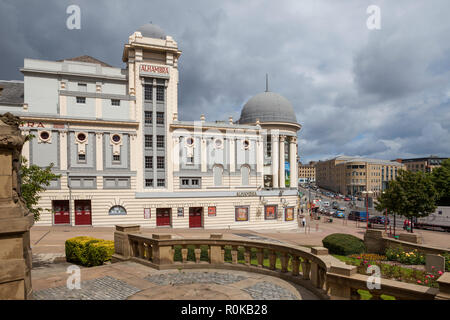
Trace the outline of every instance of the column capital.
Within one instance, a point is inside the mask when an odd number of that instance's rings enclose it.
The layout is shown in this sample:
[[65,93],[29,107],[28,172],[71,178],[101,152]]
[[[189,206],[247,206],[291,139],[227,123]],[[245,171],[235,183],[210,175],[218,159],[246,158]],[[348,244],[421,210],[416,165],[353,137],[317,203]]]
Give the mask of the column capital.
[[297,143],[297,137],[290,137],[289,141],[290,139],[290,143]]
[[282,135],[280,135],[280,142],[284,142],[286,140],[286,136]]

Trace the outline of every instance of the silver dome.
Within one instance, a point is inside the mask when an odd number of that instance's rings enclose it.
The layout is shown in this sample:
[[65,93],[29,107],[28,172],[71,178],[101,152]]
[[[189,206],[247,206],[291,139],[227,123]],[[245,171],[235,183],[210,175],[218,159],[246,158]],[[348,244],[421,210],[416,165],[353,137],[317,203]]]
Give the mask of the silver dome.
[[150,24],[146,24],[140,27],[139,28],[137,31],[141,32],[142,36],[145,37],[153,38],[164,39],[166,38],[166,35],[164,31],[157,25],[149,23]]
[[240,124],[255,123],[258,118],[261,123],[266,122],[280,122],[297,123],[297,121],[295,113],[291,103],[285,98],[277,93],[269,92],[262,92],[251,98],[243,107],[239,121]]

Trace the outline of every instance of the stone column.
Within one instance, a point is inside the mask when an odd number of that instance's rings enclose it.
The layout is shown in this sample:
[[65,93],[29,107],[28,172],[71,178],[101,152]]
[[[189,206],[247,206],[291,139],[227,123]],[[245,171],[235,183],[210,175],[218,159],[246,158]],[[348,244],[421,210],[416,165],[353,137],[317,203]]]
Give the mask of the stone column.
[[283,136],[280,136],[280,140],[279,145],[280,145],[279,150],[279,188],[285,188],[285,138],[287,137]]
[[298,184],[298,173],[297,168],[298,170],[297,161],[297,137],[291,137],[290,140],[290,154],[289,152],[290,158],[290,187],[293,188],[297,188]]
[[272,160],[272,174],[273,188],[278,188],[279,186],[279,177],[278,179],[279,173],[278,175],[279,167],[278,165],[279,159],[278,153],[279,149],[279,143],[278,132],[273,132],[271,137],[272,143],[272,152],[271,156]]
[[19,129],[20,119],[9,113],[0,116],[0,300],[13,299],[32,299],[31,275],[32,257],[30,245],[30,229],[34,222],[34,217],[27,209],[21,194],[21,183],[19,175],[21,150],[25,140]]

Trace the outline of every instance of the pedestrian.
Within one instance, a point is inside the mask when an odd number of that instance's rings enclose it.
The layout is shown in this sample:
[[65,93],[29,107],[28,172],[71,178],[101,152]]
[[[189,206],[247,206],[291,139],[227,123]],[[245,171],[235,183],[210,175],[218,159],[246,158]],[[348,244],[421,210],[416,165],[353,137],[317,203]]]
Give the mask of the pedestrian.
[[302,222],[302,226],[305,227],[306,225],[306,221],[305,217],[303,217]]

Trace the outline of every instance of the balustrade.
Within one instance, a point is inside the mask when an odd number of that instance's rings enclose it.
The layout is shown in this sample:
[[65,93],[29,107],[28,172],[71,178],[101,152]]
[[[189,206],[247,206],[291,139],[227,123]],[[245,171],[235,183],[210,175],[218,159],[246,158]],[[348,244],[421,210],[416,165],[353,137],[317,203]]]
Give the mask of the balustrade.
[[[332,297],[340,299],[360,299],[359,289],[367,290],[367,276],[356,273],[356,267],[344,264],[328,254],[327,249],[320,247],[306,248],[293,245],[243,240],[222,239],[221,234],[215,234],[209,238],[183,239],[172,239],[170,235],[155,235],[148,237],[135,233],[128,233],[120,232],[114,237],[118,239],[116,245],[115,261],[130,259],[160,269],[176,268],[180,266],[184,268],[205,268],[208,264],[225,268],[244,270],[272,275],[277,275],[282,278],[308,287],[324,297]],[[400,299],[433,299],[440,292],[436,289],[389,280],[383,280],[383,291],[369,290],[372,295],[372,299],[381,299],[381,293],[391,295]],[[448,297],[441,294],[441,298]],[[128,252],[129,256],[122,254]],[[277,269],[277,260],[279,264]]]

